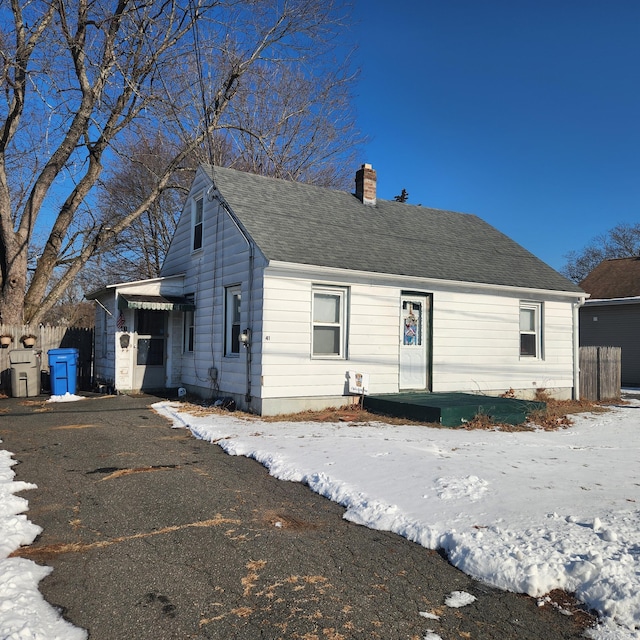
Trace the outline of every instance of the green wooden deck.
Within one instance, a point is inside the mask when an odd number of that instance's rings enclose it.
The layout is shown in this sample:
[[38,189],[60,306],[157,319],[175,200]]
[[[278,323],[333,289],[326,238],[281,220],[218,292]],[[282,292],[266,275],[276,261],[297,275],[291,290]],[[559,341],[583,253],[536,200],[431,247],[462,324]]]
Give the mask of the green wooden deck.
[[478,415],[486,415],[496,422],[516,425],[525,422],[528,415],[537,410],[543,410],[546,406],[544,402],[531,401],[463,393],[447,393],[408,392],[404,393],[364,396],[364,407],[370,411],[414,420],[437,423],[450,427],[460,426]]

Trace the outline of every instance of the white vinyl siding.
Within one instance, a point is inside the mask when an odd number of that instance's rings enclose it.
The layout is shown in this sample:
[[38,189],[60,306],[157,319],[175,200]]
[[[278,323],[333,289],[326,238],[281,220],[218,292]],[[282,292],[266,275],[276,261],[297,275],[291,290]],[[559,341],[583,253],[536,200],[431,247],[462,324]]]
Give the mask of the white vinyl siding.
[[108,316],[108,312],[106,309],[102,309],[102,320],[100,325],[101,345],[101,357],[106,359],[108,352],[108,335],[107,328]]
[[[264,398],[320,396],[343,396],[347,370],[355,368],[374,376],[379,389],[389,392],[397,391],[398,330],[398,291],[393,289],[354,285],[341,287],[336,283],[319,286],[303,279],[271,276],[265,278],[265,294],[263,308],[262,374]],[[345,320],[348,331],[348,360],[335,357],[316,357],[312,355],[312,317],[313,293],[323,290],[331,292],[343,291],[349,303],[344,305],[349,314]]]
[[207,251],[205,256],[203,251],[193,252],[193,241],[194,199],[199,196],[203,201],[203,245],[210,246],[208,235],[215,227],[215,218],[218,209],[217,205],[207,198],[202,196],[210,186],[210,182],[202,170],[198,168],[191,190],[190,195],[181,214],[161,271],[161,277],[186,273],[185,288],[189,291],[202,291],[186,283],[198,278],[197,269],[201,259],[206,258],[210,264],[213,260],[212,252]]
[[93,373],[96,380],[103,382],[113,383],[115,376],[115,343],[116,321],[113,315],[113,311],[117,314],[115,307],[115,297],[114,294],[100,299],[101,304],[108,309],[111,313],[104,310],[101,305],[96,305],[97,312],[96,315],[96,331],[100,331],[101,343],[101,348],[96,350],[95,359],[93,365],[94,369]]
[[[312,342],[311,306],[313,282],[296,277],[268,276],[265,280],[265,293],[263,311],[262,374],[264,398],[343,395],[346,371],[350,369],[370,374],[370,393],[393,393],[398,391],[399,328],[401,287],[352,283],[349,287],[349,361],[309,358]],[[545,360],[519,358],[519,298],[485,293],[455,292],[426,286],[424,292],[433,294],[432,335],[424,338],[431,341],[433,391],[485,392],[515,388],[529,390],[573,386],[572,305],[564,301],[545,301]]]
[[571,388],[573,384],[573,322],[571,302],[549,300],[544,302],[545,330],[545,359],[520,358],[520,299],[487,294],[443,292],[434,294],[433,311],[433,392],[456,391],[485,392],[510,388],[534,392],[540,388]]
[[[213,393],[224,395],[236,394],[237,400],[245,396],[247,387],[246,350],[242,349],[231,357],[225,357],[225,291],[227,287],[249,282],[249,249],[247,243],[227,213],[216,200],[204,197],[203,242],[206,251],[191,252],[192,216],[182,213],[162,270],[162,276],[185,274],[184,291],[195,292],[196,304],[194,323],[194,353],[180,353],[180,374],[179,385],[194,389],[208,397]],[[241,329],[252,328],[253,358],[251,374],[253,395],[260,395],[260,326],[262,315],[261,271],[265,259],[258,253],[255,258],[254,277],[254,291],[251,297],[251,314],[249,308],[249,294],[244,284],[241,292],[242,300]],[[192,195],[205,193],[211,184],[199,168],[191,190]],[[213,369],[217,372],[215,381],[210,376]]]

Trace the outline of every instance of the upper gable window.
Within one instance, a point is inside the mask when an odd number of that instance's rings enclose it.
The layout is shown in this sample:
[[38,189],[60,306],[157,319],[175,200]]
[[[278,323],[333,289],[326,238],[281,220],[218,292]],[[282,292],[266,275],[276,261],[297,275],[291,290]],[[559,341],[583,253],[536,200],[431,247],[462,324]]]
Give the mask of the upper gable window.
[[203,205],[204,201],[202,197],[192,200],[192,251],[196,251],[202,248],[203,240]]

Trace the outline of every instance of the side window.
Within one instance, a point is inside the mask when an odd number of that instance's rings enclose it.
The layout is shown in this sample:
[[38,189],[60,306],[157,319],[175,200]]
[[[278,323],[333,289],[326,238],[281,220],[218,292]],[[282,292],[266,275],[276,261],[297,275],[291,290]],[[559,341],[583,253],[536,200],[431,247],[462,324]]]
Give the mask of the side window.
[[239,285],[231,287],[227,287],[225,297],[225,356],[235,356],[239,355],[240,349],[239,339],[240,335],[241,309],[241,287]]
[[346,322],[346,311],[347,289],[320,287],[314,287],[312,302],[312,357],[323,357],[346,358],[347,333]]
[[519,313],[520,349],[520,358],[542,358],[542,303],[521,302]]
[[195,251],[202,248],[203,238],[203,198],[201,197],[192,201],[192,250]]
[[184,337],[183,352],[194,352],[194,335],[195,331],[194,322],[194,311],[187,311],[183,313],[184,317]]

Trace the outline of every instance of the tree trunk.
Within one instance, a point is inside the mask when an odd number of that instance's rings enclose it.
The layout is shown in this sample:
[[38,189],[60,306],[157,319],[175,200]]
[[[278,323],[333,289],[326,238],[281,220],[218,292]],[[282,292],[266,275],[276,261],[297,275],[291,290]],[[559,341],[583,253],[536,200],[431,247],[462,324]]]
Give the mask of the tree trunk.
[[5,243],[4,252],[3,269],[0,293],[0,323],[20,325],[24,323],[23,309],[26,286],[27,262],[27,248],[26,243],[21,243],[15,240]]

